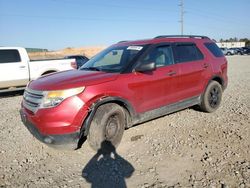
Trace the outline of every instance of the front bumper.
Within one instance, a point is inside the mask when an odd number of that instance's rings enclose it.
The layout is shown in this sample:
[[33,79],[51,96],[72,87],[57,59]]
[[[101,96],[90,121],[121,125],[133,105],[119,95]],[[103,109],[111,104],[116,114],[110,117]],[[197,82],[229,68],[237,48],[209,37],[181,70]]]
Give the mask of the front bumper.
[[36,127],[29,119],[24,111],[24,109],[21,109],[20,112],[21,118],[23,123],[32,135],[40,141],[48,145],[49,146],[60,149],[76,149],[78,148],[78,144],[80,137],[80,131],[68,134],[59,134],[61,135],[53,134],[42,134]]

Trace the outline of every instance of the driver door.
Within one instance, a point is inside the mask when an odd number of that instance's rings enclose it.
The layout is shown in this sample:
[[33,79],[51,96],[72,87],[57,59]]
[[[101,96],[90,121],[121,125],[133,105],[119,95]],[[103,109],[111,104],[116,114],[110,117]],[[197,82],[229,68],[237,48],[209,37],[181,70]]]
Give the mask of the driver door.
[[172,48],[170,45],[163,45],[155,47],[139,62],[144,63],[156,62],[156,70],[145,72],[134,72],[126,75],[129,89],[133,92],[134,98],[133,102],[137,112],[141,113],[161,107],[172,103],[177,101],[179,99],[176,95],[175,91],[177,87],[177,80],[176,75],[178,75],[178,68],[173,59]]

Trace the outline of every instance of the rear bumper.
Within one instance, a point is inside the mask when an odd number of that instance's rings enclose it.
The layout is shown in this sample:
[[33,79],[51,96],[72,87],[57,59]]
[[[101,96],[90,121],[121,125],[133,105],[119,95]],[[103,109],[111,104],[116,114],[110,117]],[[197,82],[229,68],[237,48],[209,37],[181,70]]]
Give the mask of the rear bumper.
[[80,137],[80,131],[68,134],[59,134],[61,135],[53,134],[48,134],[46,135],[41,133],[31,121],[29,121],[29,119],[23,109],[21,109],[20,112],[21,118],[23,123],[32,135],[36,138],[43,143],[47,144],[49,146],[60,149],[76,149],[78,148],[78,144]]

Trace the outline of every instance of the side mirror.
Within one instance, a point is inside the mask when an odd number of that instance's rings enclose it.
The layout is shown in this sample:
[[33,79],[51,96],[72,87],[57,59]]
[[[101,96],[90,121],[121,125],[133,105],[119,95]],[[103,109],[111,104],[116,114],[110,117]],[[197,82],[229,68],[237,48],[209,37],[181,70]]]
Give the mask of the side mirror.
[[155,62],[149,62],[151,63],[147,63],[141,64],[135,68],[135,71],[138,72],[143,72],[152,71],[156,69],[156,65]]

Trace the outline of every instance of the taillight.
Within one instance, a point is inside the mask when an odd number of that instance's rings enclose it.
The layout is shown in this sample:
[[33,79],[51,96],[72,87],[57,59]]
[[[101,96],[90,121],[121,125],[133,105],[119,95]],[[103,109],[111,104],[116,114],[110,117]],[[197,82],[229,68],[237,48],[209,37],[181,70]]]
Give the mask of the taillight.
[[75,69],[77,69],[77,65],[76,61],[72,61],[74,62],[71,62],[71,67]]

